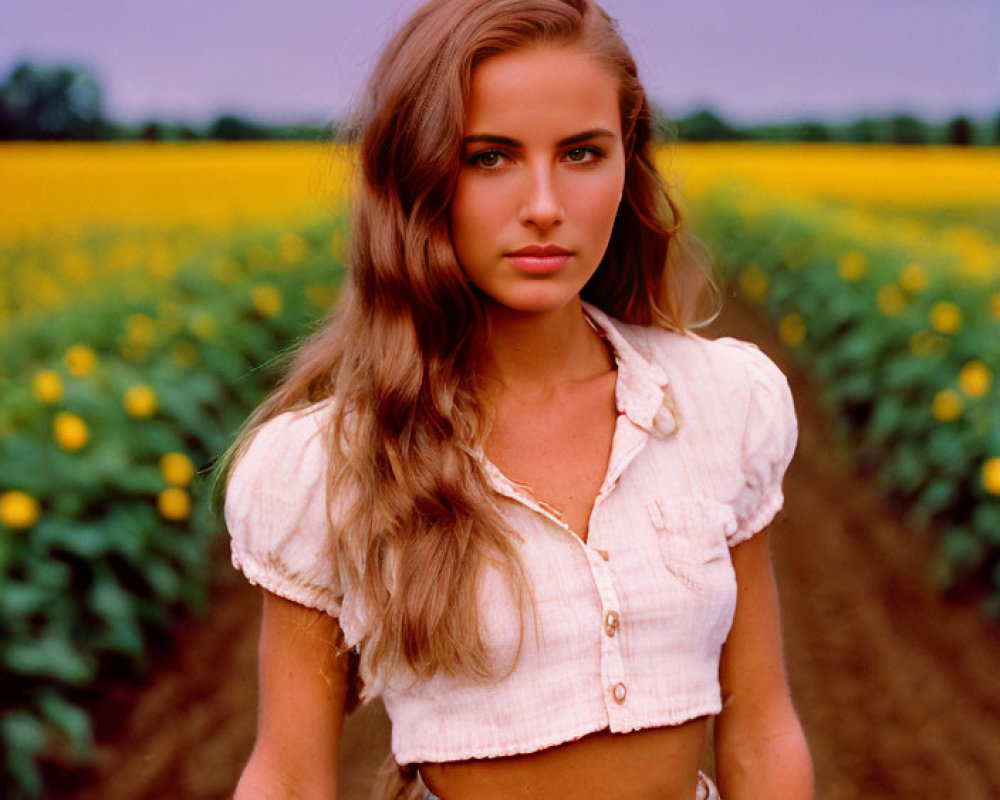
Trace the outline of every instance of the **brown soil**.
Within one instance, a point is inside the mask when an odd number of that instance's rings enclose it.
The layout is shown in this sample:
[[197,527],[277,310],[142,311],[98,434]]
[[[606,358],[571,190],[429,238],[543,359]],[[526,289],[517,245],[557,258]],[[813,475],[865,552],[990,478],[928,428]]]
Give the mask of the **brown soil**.
[[[903,525],[866,477],[851,472],[846,455],[831,441],[830,426],[805,373],[791,361],[758,311],[733,298],[707,336],[731,335],[758,343],[789,375],[800,419],[800,445],[786,479],[786,505],[773,526],[774,562],[781,595],[787,661],[793,695],[813,751],[819,799],[838,800],[881,798],[989,800],[1000,795],[1000,634],[971,604],[949,603],[934,590],[928,578],[933,555],[928,541]],[[140,689],[127,691],[120,720],[102,740],[95,769],[87,775],[61,775],[55,800],[220,800],[229,796],[253,743],[255,718],[255,670],[258,599],[254,591],[222,563],[209,614],[179,626],[173,652]],[[380,707],[372,706],[348,717],[342,754],[343,798],[361,800],[388,748],[387,722]]]

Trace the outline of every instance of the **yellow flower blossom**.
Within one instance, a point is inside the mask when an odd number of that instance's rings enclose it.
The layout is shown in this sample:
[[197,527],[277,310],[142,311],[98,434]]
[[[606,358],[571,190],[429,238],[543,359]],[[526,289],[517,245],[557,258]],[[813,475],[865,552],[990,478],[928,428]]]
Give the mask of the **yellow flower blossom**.
[[962,312],[958,305],[950,301],[937,301],[930,310],[929,318],[932,328],[941,333],[952,334],[956,333],[961,329],[962,321]]
[[59,412],[53,420],[53,435],[56,442],[61,448],[70,451],[77,451],[86,445],[89,439],[89,430],[85,421],[79,416],[70,412]]
[[861,280],[867,272],[868,266],[868,259],[864,252],[857,250],[853,250],[844,254],[839,260],[837,266],[838,273],[843,280],[850,282],[855,282]]
[[193,463],[184,453],[172,452],[164,455],[160,460],[160,471],[165,481],[169,484],[180,486],[187,486],[193,479],[196,471]]
[[958,393],[950,389],[946,389],[938,392],[933,399],[932,404],[932,414],[938,420],[944,422],[950,422],[957,418],[961,412],[963,405],[962,399]]
[[252,289],[252,300],[255,310],[263,316],[268,317],[274,316],[281,312],[283,304],[283,299],[280,290],[272,284],[259,284]]
[[958,381],[959,388],[964,395],[970,398],[976,398],[984,396],[989,391],[992,381],[992,372],[986,364],[979,360],[973,360],[966,363],[959,372]]
[[750,263],[739,276],[739,284],[744,294],[750,299],[755,302],[761,301],[766,295],[768,291],[769,285],[768,277],[756,263]]
[[59,374],[53,370],[43,370],[35,374],[32,386],[33,393],[35,397],[39,402],[47,404],[53,404],[61,401],[63,397],[63,385],[62,380]]
[[91,279],[93,271],[92,261],[88,254],[80,250],[72,250],[62,254],[59,260],[59,269],[61,274],[71,282],[80,286]]
[[986,460],[983,464],[981,472],[981,482],[986,491],[995,495],[1000,495],[1000,457],[993,457]]
[[175,486],[170,486],[160,492],[157,498],[157,508],[162,517],[170,521],[182,521],[189,516],[191,508],[190,496],[185,489]]
[[97,359],[94,350],[88,346],[83,344],[77,344],[70,347],[67,351],[64,357],[64,363],[70,374],[76,377],[85,377],[93,373],[96,366]]
[[787,346],[792,347],[797,347],[803,342],[806,332],[806,324],[802,315],[796,312],[792,312],[783,318],[779,324],[778,332],[780,340]]
[[9,529],[16,530],[28,529],[37,523],[40,516],[40,508],[36,499],[23,491],[14,490],[0,493],[0,522]]
[[147,418],[152,416],[158,408],[158,402],[154,390],[146,384],[138,384],[127,388],[123,398],[123,404],[126,411],[132,418]]
[[154,342],[156,334],[156,328],[154,320],[146,314],[137,313],[129,315],[126,319],[126,335],[129,341],[140,346],[148,346]]
[[214,317],[210,314],[206,312],[199,312],[192,317],[188,324],[188,328],[193,335],[200,339],[205,340],[211,339],[216,335],[218,326]]
[[900,286],[894,283],[890,283],[881,287],[877,295],[876,300],[877,305],[881,313],[886,316],[895,316],[901,313],[906,307],[906,298]]
[[914,293],[918,293],[925,290],[929,284],[929,277],[925,268],[920,263],[911,263],[902,270],[899,276],[899,283],[907,292]]

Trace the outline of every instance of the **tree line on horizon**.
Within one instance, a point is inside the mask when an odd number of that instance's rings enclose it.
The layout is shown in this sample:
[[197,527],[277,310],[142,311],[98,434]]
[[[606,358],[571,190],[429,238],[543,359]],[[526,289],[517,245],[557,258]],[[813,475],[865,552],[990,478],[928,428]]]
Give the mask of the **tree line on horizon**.
[[[102,88],[93,74],[82,68],[65,65],[45,66],[23,61],[15,65],[0,84],[0,141],[314,141],[344,138],[344,134],[336,121],[320,124],[312,123],[272,124],[237,114],[223,114],[200,124],[152,119],[131,125],[105,117]],[[731,123],[715,110],[704,108],[682,116],[671,116],[661,109],[655,111],[656,132],[660,139],[698,142],[717,141],[833,142],[902,144],[909,145],[938,144],[964,146],[1000,145],[1000,111],[991,119],[976,119],[962,114],[944,121],[928,121],[910,113],[901,112],[878,116],[863,116],[843,124],[816,119],[745,125]]]

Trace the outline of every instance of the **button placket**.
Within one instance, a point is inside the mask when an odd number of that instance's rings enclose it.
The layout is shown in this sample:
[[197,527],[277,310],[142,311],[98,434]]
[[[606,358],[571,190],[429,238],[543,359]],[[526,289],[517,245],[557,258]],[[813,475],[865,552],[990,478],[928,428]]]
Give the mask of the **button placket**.
[[619,633],[621,623],[620,604],[610,566],[594,548],[588,548],[590,558],[588,559],[597,588],[601,604],[601,620],[602,628],[600,660],[601,678],[610,730],[615,731],[623,731],[629,729],[630,719],[622,692],[625,688],[625,673]]

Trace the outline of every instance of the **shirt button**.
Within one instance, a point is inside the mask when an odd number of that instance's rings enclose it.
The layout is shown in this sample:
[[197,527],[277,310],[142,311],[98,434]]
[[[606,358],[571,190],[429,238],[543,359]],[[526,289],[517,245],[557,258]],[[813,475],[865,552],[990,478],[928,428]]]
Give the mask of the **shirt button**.
[[619,625],[619,616],[617,612],[613,611],[608,611],[605,616],[605,632],[608,637],[614,637]]
[[615,702],[620,705],[625,702],[627,691],[625,685],[619,681],[612,689],[612,695]]

